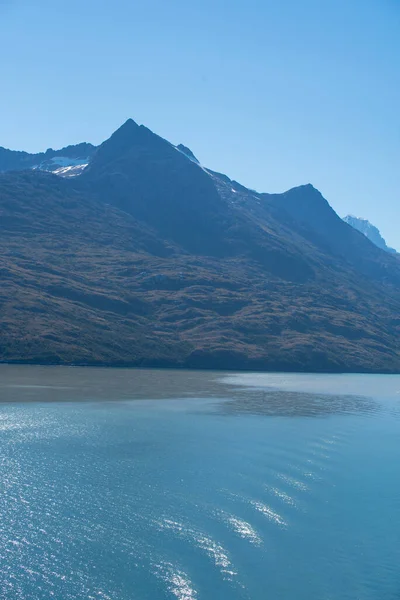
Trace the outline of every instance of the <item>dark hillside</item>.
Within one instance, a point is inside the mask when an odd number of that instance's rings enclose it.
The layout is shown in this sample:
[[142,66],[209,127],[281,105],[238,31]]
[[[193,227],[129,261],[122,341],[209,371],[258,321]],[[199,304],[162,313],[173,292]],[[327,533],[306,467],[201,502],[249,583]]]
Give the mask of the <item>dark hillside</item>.
[[400,372],[400,260],[378,248],[340,219],[314,187],[302,186],[281,195],[256,194],[224,176],[204,169],[189,155],[130,120],[95,151],[89,166],[79,177],[65,179],[37,171],[11,172],[0,174],[0,360],[44,363],[171,366],[209,368]]

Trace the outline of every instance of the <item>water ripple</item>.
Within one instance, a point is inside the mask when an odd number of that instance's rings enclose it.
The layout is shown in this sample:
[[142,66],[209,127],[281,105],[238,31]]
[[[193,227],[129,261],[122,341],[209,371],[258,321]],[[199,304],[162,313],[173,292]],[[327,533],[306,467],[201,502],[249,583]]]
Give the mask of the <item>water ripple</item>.
[[268,487],[266,488],[270,491],[278,498],[284,503],[290,506],[297,508],[297,502],[293,497],[276,487]]
[[166,584],[167,590],[179,600],[195,600],[198,596],[192,582],[186,573],[169,562],[161,562],[161,563],[154,565],[155,572]]
[[192,528],[172,519],[167,518],[158,523],[161,530],[170,530],[186,539],[190,540],[196,547],[205,552],[207,556],[211,559],[224,577],[229,580],[237,576],[237,573],[234,569],[226,551],[220,544],[202,532]]
[[270,507],[263,503],[255,500],[251,500],[250,503],[254,508],[265,516],[272,522],[280,526],[284,527],[288,526],[287,522],[277,513],[270,508]]
[[260,536],[252,525],[246,521],[240,518],[233,515],[224,515],[224,519],[226,523],[230,526],[232,530],[242,538],[248,541],[252,544],[258,546],[262,545],[262,540]]

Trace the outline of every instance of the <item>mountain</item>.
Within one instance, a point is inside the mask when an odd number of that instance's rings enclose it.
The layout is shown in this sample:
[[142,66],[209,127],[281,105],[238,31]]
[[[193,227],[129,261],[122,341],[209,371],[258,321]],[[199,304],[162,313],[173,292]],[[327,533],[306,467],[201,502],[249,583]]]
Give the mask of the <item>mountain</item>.
[[311,185],[300,186],[282,194],[263,194],[248,189],[226,176],[201,166],[188,148],[172,144],[130,119],[91,154],[88,165],[78,176],[66,178],[39,169],[0,173],[0,360],[22,362],[211,368],[331,371],[400,372],[400,257],[383,252],[338,217],[323,196]]
[[368,220],[360,218],[351,215],[347,215],[349,216],[344,217],[344,221],[359,231],[363,234],[373,243],[379,248],[388,252],[392,253],[396,253],[396,250],[387,246],[386,242],[382,236],[378,228],[371,224]]
[[[34,169],[57,172],[57,174],[65,176],[69,173],[71,167],[75,168],[74,175],[82,170],[82,165],[87,166],[88,163],[95,150],[95,146],[88,143],[82,143],[57,150],[49,149],[45,152],[34,154],[18,151],[13,151],[0,147],[0,172],[15,171]],[[65,171],[60,171],[60,169],[68,169]],[[75,167],[81,167],[80,171]]]

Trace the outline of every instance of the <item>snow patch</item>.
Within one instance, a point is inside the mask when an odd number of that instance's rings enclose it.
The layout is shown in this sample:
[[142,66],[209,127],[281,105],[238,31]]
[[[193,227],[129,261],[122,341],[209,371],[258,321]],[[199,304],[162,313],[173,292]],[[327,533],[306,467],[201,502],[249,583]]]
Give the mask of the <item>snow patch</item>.
[[89,165],[89,157],[73,158],[62,156],[55,156],[50,159],[45,161],[40,164],[33,167],[34,170],[39,170],[53,173],[62,177],[72,177],[80,175],[84,169]]
[[83,171],[88,165],[88,163],[84,163],[86,164],[80,164],[73,166],[62,167],[52,171],[55,174],[59,176],[66,177],[74,177],[80,175]]

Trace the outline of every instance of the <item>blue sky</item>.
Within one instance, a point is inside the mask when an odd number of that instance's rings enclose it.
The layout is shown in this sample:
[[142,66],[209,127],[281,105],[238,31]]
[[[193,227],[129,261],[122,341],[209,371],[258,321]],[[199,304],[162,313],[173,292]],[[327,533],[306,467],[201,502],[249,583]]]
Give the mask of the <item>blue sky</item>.
[[130,116],[175,143],[185,143],[206,165],[260,191],[278,192],[309,181],[318,188],[341,216],[351,213],[368,218],[379,227],[389,243],[400,250],[400,0],[233,0],[229,2],[218,0],[95,0],[36,0],[0,0],[0,81],[0,146],[36,151],[82,141],[101,142]]

